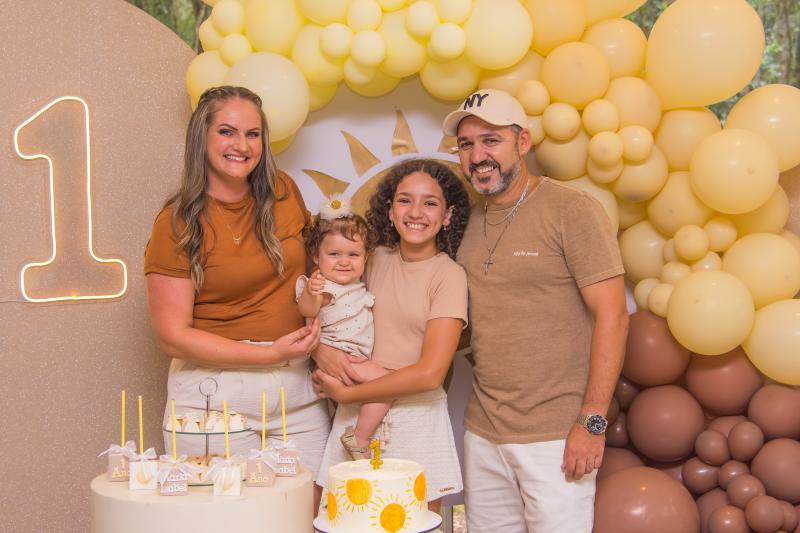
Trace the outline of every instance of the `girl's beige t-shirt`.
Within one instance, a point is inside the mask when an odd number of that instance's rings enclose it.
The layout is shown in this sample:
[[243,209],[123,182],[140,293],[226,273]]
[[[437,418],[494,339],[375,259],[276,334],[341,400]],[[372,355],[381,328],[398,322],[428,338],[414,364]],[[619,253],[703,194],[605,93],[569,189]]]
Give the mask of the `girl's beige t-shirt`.
[[429,259],[417,262],[405,262],[398,251],[380,246],[370,257],[367,267],[367,288],[376,297],[373,309],[375,328],[375,339],[372,360],[387,369],[394,370],[416,363],[420,360],[427,321],[437,318],[455,318],[467,323],[467,283],[465,271],[445,253],[440,253]]

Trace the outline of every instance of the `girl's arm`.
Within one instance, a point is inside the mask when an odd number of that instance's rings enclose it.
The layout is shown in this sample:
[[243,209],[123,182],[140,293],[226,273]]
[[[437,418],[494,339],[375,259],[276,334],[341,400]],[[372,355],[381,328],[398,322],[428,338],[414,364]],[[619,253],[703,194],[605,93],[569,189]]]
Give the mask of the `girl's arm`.
[[428,321],[424,337],[420,360],[416,363],[394,371],[378,379],[354,386],[345,386],[338,380],[319,370],[315,371],[314,378],[315,385],[323,397],[329,397],[340,403],[354,403],[391,401],[400,397],[433,390],[442,385],[453,359],[458,343],[463,325],[462,320],[454,318],[436,318]]
[[160,349],[168,357],[189,360],[207,367],[226,368],[256,368],[279,363],[304,356],[318,344],[320,332],[318,321],[279,338],[270,347],[238,342],[193,327],[193,313],[195,289],[190,279],[172,277],[160,274],[151,273],[146,276],[146,284],[151,320]]

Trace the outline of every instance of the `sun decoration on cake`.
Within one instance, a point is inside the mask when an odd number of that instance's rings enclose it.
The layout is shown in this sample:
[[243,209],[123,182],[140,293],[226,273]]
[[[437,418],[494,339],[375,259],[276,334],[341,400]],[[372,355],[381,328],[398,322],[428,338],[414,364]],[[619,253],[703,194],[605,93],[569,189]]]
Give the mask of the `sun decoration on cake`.
[[334,492],[329,492],[328,497],[328,516],[330,521],[334,523],[339,508],[348,513],[365,511],[372,495],[380,491],[375,491],[369,481],[363,478],[353,478],[341,483],[335,488]]
[[384,533],[396,533],[400,531],[404,531],[412,527],[412,520],[409,511],[409,509],[414,503],[401,501],[395,494],[386,499],[380,496],[376,496],[368,507],[376,514],[370,515],[371,525],[377,529],[374,530]]
[[408,492],[413,496],[412,501],[422,509],[426,508],[426,497],[427,487],[425,474],[422,472],[414,478],[410,478],[410,481],[413,481]]

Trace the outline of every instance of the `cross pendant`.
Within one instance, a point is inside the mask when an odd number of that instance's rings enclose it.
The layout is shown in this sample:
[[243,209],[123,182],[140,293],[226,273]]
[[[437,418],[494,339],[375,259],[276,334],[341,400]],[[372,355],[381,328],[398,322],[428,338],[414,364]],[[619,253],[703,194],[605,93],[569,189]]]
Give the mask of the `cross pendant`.
[[488,274],[490,267],[493,263],[492,259],[492,255],[489,255],[485,261],[484,260],[483,265],[484,274],[488,276]]

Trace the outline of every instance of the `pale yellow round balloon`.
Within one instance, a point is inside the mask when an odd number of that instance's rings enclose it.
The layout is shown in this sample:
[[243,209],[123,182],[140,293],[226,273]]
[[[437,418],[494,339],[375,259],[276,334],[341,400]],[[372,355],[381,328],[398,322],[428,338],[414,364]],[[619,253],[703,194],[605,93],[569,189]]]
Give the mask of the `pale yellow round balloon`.
[[756,308],[760,308],[776,301],[794,297],[800,290],[800,256],[789,241],[779,235],[768,233],[756,233],[739,238],[724,254],[722,268],[740,279],[748,288],[753,298]]
[[225,36],[236,33],[242,33],[244,29],[245,17],[245,10],[243,5],[236,0],[219,0],[213,7],[210,17],[216,30],[220,35]]
[[621,138],[617,133],[609,131],[602,131],[591,138],[589,145],[589,157],[601,167],[610,167],[616,164],[622,160],[623,150],[623,143]]
[[429,56],[433,59],[442,62],[449,61],[458,57],[464,52],[466,45],[466,35],[463,29],[458,25],[451,23],[443,23],[436,27],[431,35],[427,48]]
[[704,229],[696,225],[685,225],[678,229],[674,234],[675,251],[680,258],[689,261],[694,261],[699,259],[706,255],[709,250],[709,239]]
[[605,187],[598,185],[586,176],[564,182],[565,184],[586,192],[591,195],[600,202],[603,207],[611,222],[614,233],[615,235],[619,228],[619,217],[616,199],[612,193]]
[[541,115],[550,103],[550,95],[547,89],[543,83],[537,80],[529,80],[520,82],[516,97],[523,107],[527,115]]
[[391,12],[399,10],[403,8],[406,4],[408,0],[377,0],[381,7],[384,12]]
[[346,21],[348,26],[355,32],[366,30],[374,30],[379,27],[382,17],[382,12],[381,7],[376,0],[353,0],[348,8]]
[[587,19],[587,24],[591,25],[595,23],[606,19],[622,17],[633,12],[646,2],[646,0],[583,0],[586,7]]
[[435,28],[439,25],[440,21],[435,5],[429,1],[422,0],[410,5],[406,13],[405,25],[409,34],[417,38],[423,39],[429,37]]
[[619,244],[625,270],[627,277],[635,283],[646,278],[659,278],[664,262],[662,255],[665,239],[663,235],[653,228],[649,221],[643,220],[627,228],[621,235],[619,239]]
[[337,60],[347,57],[350,53],[351,45],[354,35],[352,29],[341,23],[333,23],[323,28],[319,38],[319,45],[323,53],[332,59]]
[[731,219],[736,226],[739,236],[754,233],[779,233],[787,223],[790,213],[790,205],[788,197],[785,191],[779,184],[776,188],[772,196],[761,206],[757,209],[753,211],[739,215],[731,215]]
[[679,343],[693,352],[702,355],[719,355],[733,350],[747,337],[752,327],[755,313],[751,296],[745,285],[734,276],[724,271],[703,271],[694,272],[674,289],[671,296],[667,316],[668,325],[672,334]]
[[800,385],[800,317],[800,299],[787,299],[764,307],[756,312],[753,326],[749,336],[742,342],[742,347],[750,360],[761,372],[771,379],[783,384],[795,386]]
[[626,19],[619,18],[600,22],[589,27],[583,35],[581,40],[596,47],[605,55],[610,67],[610,74],[612,79],[627,76],[636,76],[643,71],[647,39],[640,27]]
[[309,24],[302,28],[298,34],[292,50],[291,59],[298,67],[306,78],[309,84],[325,86],[339,83],[343,78],[343,62],[329,57],[322,53],[319,44],[323,29],[319,26]]
[[542,122],[545,133],[550,137],[558,141],[566,141],[575,136],[580,129],[581,125],[581,117],[577,110],[571,105],[557,102],[550,105],[546,108],[542,116]]
[[247,56],[253,51],[249,42],[245,36],[241,34],[230,34],[223,38],[219,50],[220,56],[228,65],[232,65]]
[[689,265],[679,261],[668,261],[662,268],[660,279],[662,283],[666,283],[675,285],[686,278],[693,271]]
[[461,24],[466,21],[470,14],[473,6],[473,0],[435,0],[436,10],[443,21],[457,24]]
[[488,69],[502,69],[513,65],[522,59],[529,49],[532,33],[531,21],[524,7],[516,0],[475,0],[471,14],[464,26],[467,42],[465,54],[468,60],[478,67]]
[[480,69],[465,58],[461,57],[447,62],[428,61],[420,73],[420,80],[424,88],[434,97],[451,101],[463,99],[476,89],[480,73]]
[[[640,222],[645,220],[647,216],[646,209],[647,205],[646,202],[629,202],[618,198],[617,200],[620,223],[620,229],[627,229]],[[591,167],[591,162],[589,162],[589,166]]]
[[546,137],[535,150],[535,156],[536,160],[545,174],[553,179],[568,180],[580,177],[587,173],[587,165],[589,137],[581,128],[572,139],[562,142]]
[[214,27],[211,19],[207,18],[200,26],[198,29],[198,38],[204,51],[218,50],[222,42],[223,36],[219,34]]
[[361,66],[368,67],[376,67],[383,62],[386,56],[386,48],[384,39],[378,32],[370,30],[364,30],[355,34],[351,43],[350,58]]
[[589,134],[593,136],[603,131],[616,132],[619,128],[619,114],[615,105],[609,101],[604,99],[597,99],[588,104],[584,109],[582,115],[583,126]]
[[591,156],[587,161],[587,175],[594,181],[599,184],[607,184],[612,182],[620,176],[624,168],[624,161],[620,159],[608,166],[599,165]]
[[314,111],[318,110],[326,106],[334,97],[338,88],[338,84],[334,85],[324,86],[309,85],[310,93],[309,110]]
[[776,156],[765,140],[757,134],[746,130],[736,129],[726,129],[710,136],[701,143],[691,158],[690,167],[691,184],[698,197],[711,208],[726,214],[739,214],[753,211],[765,203],[773,194],[779,178],[778,166]]
[[187,69],[186,78],[186,85],[193,108],[195,108],[200,97],[204,91],[210,88],[223,85],[226,76],[229,70],[228,66],[222,59],[218,51],[214,51],[204,52],[195,57],[190,63]]
[[389,13],[384,13],[382,23],[378,31],[384,38],[386,50],[386,57],[380,68],[390,78],[403,78],[418,73],[427,59],[426,47],[409,34],[405,26],[405,10]]
[[638,309],[646,311],[649,310],[648,301],[649,294],[654,288],[660,284],[659,278],[647,278],[638,282],[635,286],[633,292],[634,301],[635,301]]
[[661,14],[653,27],[649,37],[646,55],[646,77],[658,93],[665,109],[704,106],[727,99],[746,86],[759,69],[765,44],[764,30],[757,12],[744,0],[677,0]]
[[631,202],[641,202],[651,199],[663,188],[668,176],[668,169],[666,160],[661,152],[657,147],[653,147],[650,156],[642,162],[634,162],[626,161],[620,176],[611,186],[612,191],[619,197]]
[[351,58],[347,58],[344,63],[343,71],[344,73],[344,78],[347,82],[358,85],[363,85],[368,83],[374,79],[377,73],[377,67],[372,67],[364,66],[356,62]]
[[270,149],[273,155],[276,155],[286,150],[291,144],[295,140],[295,135],[291,135],[285,139],[278,141],[270,142]]
[[525,2],[533,27],[533,36],[531,44],[531,48],[539,54],[546,55],[561,44],[579,40],[586,26],[586,10],[582,0],[526,0]]
[[672,170],[688,170],[692,155],[701,142],[713,134],[721,130],[719,120],[714,113],[705,108],[695,108],[693,109],[679,109],[668,111],[662,115],[661,121],[654,135],[654,142],[664,153]]
[[716,252],[721,252],[726,250],[737,240],[737,228],[729,217],[721,216],[714,216],[704,226],[704,230],[708,237],[710,250]]
[[323,26],[336,22],[346,23],[346,18],[349,6],[352,0],[296,0],[297,5],[302,15],[316,24]]
[[[479,82],[479,88],[484,89],[497,89],[502,90],[512,95],[516,95],[524,82],[528,80],[538,80],[542,63],[545,58],[530,50],[519,62],[505,69],[484,71]],[[549,94],[547,97],[549,102]]]
[[291,52],[294,41],[298,33],[305,23],[304,19],[293,0],[249,0],[245,7],[245,33],[254,50],[272,52],[288,56]]
[[644,127],[651,132],[655,130],[659,123],[661,116],[661,104],[655,91],[647,82],[640,78],[628,76],[612,80],[604,98],[610,101],[616,106],[619,113],[621,127],[635,125]]
[[644,160],[651,156],[654,146],[653,136],[649,130],[642,126],[636,125],[624,127],[618,131],[623,143],[624,150],[623,157],[628,161],[635,162],[639,162]]
[[722,267],[722,260],[718,254],[710,250],[704,257],[692,263],[691,267],[692,271],[703,271],[720,270]]
[[702,226],[713,216],[714,212],[699,200],[691,189],[688,172],[675,172],[668,175],[667,180],[663,188],[649,204],[648,209],[648,216],[650,220],[657,229],[666,235],[674,235],[679,228],[686,225],[693,225]]
[[542,123],[542,116],[528,116],[527,124],[531,139],[531,144],[535,146],[542,142],[545,138],[545,134],[544,129]]
[[648,296],[648,308],[650,312],[662,318],[667,316],[670,298],[675,286],[669,283],[660,283],[651,290]]
[[786,229],[785,229],[780,232],[780,235],[793,245],[798,253],[800,255],[800,237],[791,231]]
[[571,42],[560,46],[551,52],[544,60],[541,70],[541,80],[548,89],[553,100],[568,103],[579,109],[583,108],[592,101],[603,96],[608,88],[610,77],[608,62],[600,51],[591,45],[579,42]]
[[800,164],[800,103],[800,89],[789,85],[779,84],[772,84],[757,88],[743,97],[733,106],[726,120],[726,128],[738,128],[752,131],[762,136],[777,154],[780,172],[788,170]]
[[345,80],[346,85],[354,92],[362,96],[369,97],[378,97],[390,93],[399,83],[401,79],[390,76],[379,69],[378,70],[373,80],[366,84],[354,84]]
[[665,262],[680,261],[680,260],[675,249],[675,243],[674,238],[669,238],[664,244],[662,252],[662,257]]

